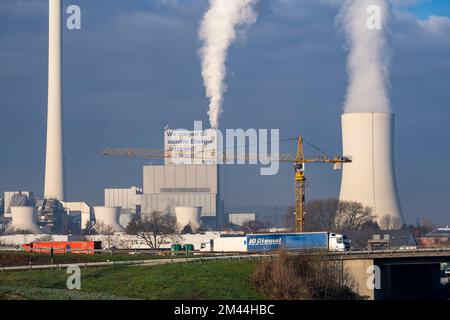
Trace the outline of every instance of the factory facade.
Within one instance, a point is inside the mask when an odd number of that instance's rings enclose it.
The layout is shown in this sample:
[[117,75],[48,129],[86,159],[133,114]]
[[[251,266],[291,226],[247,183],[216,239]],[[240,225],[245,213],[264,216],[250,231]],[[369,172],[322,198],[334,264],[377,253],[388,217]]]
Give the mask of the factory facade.
[[175,207],[201,207],[201,221],[203,226],[209,229],[216,230],[221,228],[225,222],[224,215],[224,204],[220,196],[219,166],[213,157],[217,154],[217,137],[214,130],[194,131],[165,129],[164,134],[164,152],[167,156],[163,165],[147,165],[143,167],[143,189],[134,187],[127,189],[105,189],[105,206],[117,206],[123,208],[120,220],[122,225],[127,225],[134,214],[141,215],[149,214],[154,211],[160,211],[175,215]]
[[199,164],[197,165],[180,165],[166,164],[161,166],[144,166],[143,173],[143,194],[139,196],[140,200],[141,212],[164,211],[174,214],[174,207],[181,206],[202,207],[201,218],[203,225],[213,229],[219,228],[222,223],[223,202],[220,200],[219,185],[219,173],[218,165]]

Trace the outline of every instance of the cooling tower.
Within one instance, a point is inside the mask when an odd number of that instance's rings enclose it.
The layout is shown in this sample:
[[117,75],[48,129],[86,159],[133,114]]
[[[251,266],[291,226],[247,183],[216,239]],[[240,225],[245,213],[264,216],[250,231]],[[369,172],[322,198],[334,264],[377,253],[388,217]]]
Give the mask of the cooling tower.
[[201,225],[200,214],[201,216],[202,207],[175,207],[175,211],[177,222],[182,230],[184,228],[189,225],[194,233]]
[[[125,231],[119,222],[121,211],[121,207],[106,207],[98,206],[94,208],[94,212],[96,223],[94,229],[100,225],[101,225],[105,228],[108,227],[112,227],[113,232],[123,232]],[[105,230],[96,230],[100,233]]]
[[62,41],[61,14],[61,0],[49,0],[49,44],[48,67],[48,103],[47,126],[46,157],[45,180],[44,194],[45,198],[52,198],[64,201],[64,181],[63,158],[62,105],[62,67],[61,63],[62,57],[62,50],[61,45]]
[[12,221],[10,228],[16,230],[27,230],[35,234],[43,233],[37,224],[37,215],[35,207],[23,206],[16,207],[11,207]]
[[340,201],[355,201],[372,208],[379,224],[384,216],[390,216],[392,221],[404,222],[400,204],[396,181],[394,159],[394,114],[389,113],[365,112],[363,113],[346,113],[342,115],[343,154],[351,158],[353,162],[344,164],[342,176],[340,196]]

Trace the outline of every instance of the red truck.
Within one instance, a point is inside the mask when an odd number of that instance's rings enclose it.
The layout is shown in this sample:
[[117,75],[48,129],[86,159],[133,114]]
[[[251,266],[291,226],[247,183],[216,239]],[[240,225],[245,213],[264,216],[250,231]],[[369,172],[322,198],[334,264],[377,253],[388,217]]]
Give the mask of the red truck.
[[22,248],[27,252],[46,253],[50,253],[52,248],[55,254],[63,254],[67,253],[82,254],[93,254],[96,252],[93,250],[101,250],[102,248],[101,241],[50,241],[48,242],[34,242],[27,244],[22,245]]

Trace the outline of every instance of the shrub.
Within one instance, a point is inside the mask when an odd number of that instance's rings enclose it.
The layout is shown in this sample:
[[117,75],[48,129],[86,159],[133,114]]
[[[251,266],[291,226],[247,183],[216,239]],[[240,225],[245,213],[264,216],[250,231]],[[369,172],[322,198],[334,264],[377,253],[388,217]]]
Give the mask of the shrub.
[[356,300],[363,298],[352,290],[352,282],[348,273],[344,270],[341,262],[327,260],[323,257],[318,257],[294,255],[288,255],[287,252],[280,252],[274,260],[264,260],[258,263],[253,274],[253,281],[256,288],[264,294],[269,296],[273,299],[292,300],[317,299],[328,300]]

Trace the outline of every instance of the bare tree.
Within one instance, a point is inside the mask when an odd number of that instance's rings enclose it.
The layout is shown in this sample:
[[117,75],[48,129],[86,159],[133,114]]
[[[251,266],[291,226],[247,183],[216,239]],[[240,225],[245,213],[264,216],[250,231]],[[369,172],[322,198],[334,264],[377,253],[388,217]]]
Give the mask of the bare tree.
[[181,234],[190,234],[194,233],[190,224],[187,225],[181,230]]
[[112,236],[114,235],[115,231],[113,226],[104,224],[103,221],[98,222],[100,223],[96,223],[94,227],[96,232],[101,235],[102,235],[106,236],[107,246],[109,249],[112,245]]
[[430,231],[437,227],[436,226],[433,221],[432,221],[428,218],[422,218],[420,222],[420,227],[426,230]]
[[294,218],[294,212],[295,210],[293,206],[289,206],[286,212],[282,217],[284,226],[285,227],[293,231],[295,227]]
[[257,265],[252,276],[253,283],[257,290],[265,294],[273,299],[292,300],[317,299],[332,300],[346,300],[365,299],[352,289],[354,286],[354,280],[341,262],[324,259],[324,257],[313,259],[307,256],[289,255],[286,251],[281,251],[274,260],[261,260]]
[[306,203],[305,226],[305,230],[310,231],[327,231],[333,229],[336,217],[339,207],[339,200],[336,198],[330,198],[328,199],[318,199],[309,201]]
[[402,227],[402,223],[400,219],[397,217],[393,217],[389,215],[384,215],[379,221],[380,228],[384,230],[397,230],[401,228]]
[[263,222],[256,220],[252,220],[254,221],[247,221],[243,223],[242,230],[248,233],[254,233],[259,232],[266,229],[267,228],[265,224]]
[[419,223],[415,225],[410,225],[409,228],[413,233],[416,238],[422,237],[425,236],[434,229],[435,229],[435,224],[430,220],[426,218],[423,218]]
[[7,228],[6,223],[2,222],[0,225],[0,236],[3,235],[5,235],[7,231]]
[[343,232],[347,230],[361,230],[365,225],[369,224],[374,221],[375,217],[372,208],[363,206],[361,203],[355,202],[341,201],[339,203],[339,207],[335,217],[332,229],[338,232]]
[[89,235],[93,235],[97,234],[97,232],[94,227],[94,226],[90,220],[86,221],[84,228],[82,230],[81,235],[84,236]]
[[115,232],[114,227],[108,224],[104,224],[103,221],[99,221],[101,222],[96,223],[94,227],[94,228],[98,234],[103,235],[113,235]]
[[[364,207],[361,203],[355,202],[340,201],[335,198],[331,198],[327,199],[319,199],[308,201],[305,208],[305,220],[304,225],[305,231],[332,231],[339,232],[355,230],[379,229],[378,224],[376,223],[373,211],[370,207]],[[289,207],[286,217],[289,226],[292,228],[294,223],[294,207]]]
[[52,235],[45,235],[41,237],[36,239],[35,241],[38,242],[50,242],[54,241],[54,239]]
[[5,233],[7,235],[11,235],[18,234],[25,235],[32,234],[34,233],[30,230],[26,229],[19,229],[12,227],[9,227]]
[[92,223],[93,222],[89,220],[84,224],[84,228],[81,231],[81,235],[84,236],[88,236],[97,234],[97,229],[96,231],[94,226],[96,226]]
[[153,211],[152,213],[143,215],[142,219],[134,218],[132,220],[126,229],[127,234],[133,234],[144,240],[149,247],[153,249],[159,249],[163,243],[169,240],[174,241],[178,240],[180,236],[180,232],[175,218],[165,213],[157,211]]
[[222,229],[225,231],[233,231],[238,229],[238,226],[234,224],[230,223],[225,223],[227,224],[224,224]]

